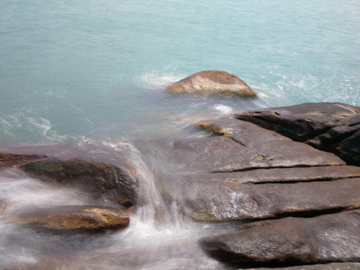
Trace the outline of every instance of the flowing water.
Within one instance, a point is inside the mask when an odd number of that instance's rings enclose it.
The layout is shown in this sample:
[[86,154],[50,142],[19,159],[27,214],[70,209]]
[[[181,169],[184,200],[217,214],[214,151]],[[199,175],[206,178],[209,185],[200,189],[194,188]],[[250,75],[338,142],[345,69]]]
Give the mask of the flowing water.
[[[163,138],[204,136],[191,127],[198,120],[259,108],[291,105],[306,102],[341,102],[360,107],[360,2],[356,0],[252,1],[223,0],[219,1],[159,0],[53,1],[0,0],[0,145],[95,144],[112,155],[126,155],[146,181],[140,185],[141,205],[131,216],[131,225],[121,232],[83,238],[77,235],[55,235],[18,226],[0,219],[0,270],[34,264],[37,269],[220,269],[228,267],[209,258],[198,248],[197,239],[228,225],[194,223],[179,213],[177,205],[165,205],[156,188],[155,171],[171,170],[160,161],[144,156],[128,140],[134,138]],[[174,95],[165,91],[163,86],[199,71],[212,69],[228,71],[239,76],[258,93],[259,98],[252,100],[230,97]],[[79,205],[84,203],[70,196],[66,190],[56,191],[14,169],[0,171],[0,199],[13,209],[25,210],[30,205],[66,204]]]

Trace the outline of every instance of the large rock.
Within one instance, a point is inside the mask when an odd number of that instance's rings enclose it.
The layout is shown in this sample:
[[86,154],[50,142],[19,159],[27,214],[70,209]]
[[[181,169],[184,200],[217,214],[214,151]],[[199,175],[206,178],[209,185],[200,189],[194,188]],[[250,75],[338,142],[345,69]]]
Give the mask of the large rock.
[[[333,165],[344,165],[345,163],[335,155],[321,151],[302,143],[292,141],[280,135],[273,134],[273,132],[269,132],[268,136],[248,136],[249,143],[239,143],[225,137],[221,136],[202,138],[197,138],[153,141],[151,150],[148,142],[146,144],[147,152],[161,153],[162,157],[167,163],[171,163],[181,171],[197,173],[204,172],[228,172],[252,169],[267,168],[279,168],[283,167]],[[253,124],[245,123],[248,127],[253,129],[260,134],[265,130]],[[262,138],[260,141],[257,137]]]
[[0,152],[0,168],[3,167],[8,167],[16,165],[24,164],[25,163],[33,160],[45,158],[47,157],[46,155],[42,155],[30,154],[29,155],[23,154],[14,154],[10,153]]
[[313,181],[325,181],[349,178],[360,177],[360,167],[354,166],[315,166],[313,167],[302,167],[280,168],[271,168],[251,170],[240,171],[225,173],[224,172],[218,173],[210,173],[212,174],[204,173],[192,174],[182,177],[183,181],[201,181],[205,184],[207,182],[217,181],[233,187],[237,187],[241,184],[251,184],[274,183],[308,182]]
[[224,71],[210,70],[212,71],[204,71],[196,73],[186,78],[172,84],[166,87],[167,89],[175,92],[194,93],[232,93],[244,96],[256,96],[256,93],[242,80],[238,76],[228,73]]
[[350,164],[356,165],[360,165],[360,108],[340,103],[307,103],[293,106],[266,109],[243,113],[236,115],[237,119],[248,121],[259,125],[267,129],[273,130],[294,140],[304,142],[319,149],[335,153]]
[[332,262],[339,262],[343,261],[352,262],[360,261],[360,236],[359,232],[360,220],[360,210],[354,210],[330,215],[324,215],[312,218],[295,218],[291,217],[278,220],[271,220],[242,225],[234,231],[211,237],[204,238],[200,240],[200,244],[205,251],[211,256],[226,262],[250,264],[276,262],[295,264],[321,263]]
[[129,216],[122,210],[120,208],[99,206],[59,206],[57,207],[53,207],[27,210],[26,212],[22,213],[16,212],[14,216],[8,219],[20,224],[33,224],[40,227],[57,230],[75,230],[79,229],[90,230],[95,230],[110,229],[126,227],[129,223]]
[[79,197],[86,195],[97,201],[106,203],[111,202],[121,204],[125,206],[130,206],[134,205],[137,199],[136,189],[138,184],[136,175],[130,168],[117,166],[99,162],[93,162],[83,159],[78,159],[62,160],[55,158],[50,158],[41,160],[29,162],[21,166],[21,169],[33,176],[39,178],[48,183],[52,183],[61,187],[68,187],[78,192]]
[[[358,207],[357,201],[360,184],[358,180],[348,179],[342,181],[286,184],[288,182],[308,182],[318,180],[333,180],[360,176],[360,168],[352,166],[344,166],[344,162],[332,154],[317,150],[302,143],[296,142],[273,131],[267,130],[251,123],[233,119],[220,119],[211,121],[202,121],[199,125],[224,136],[175,140],[146,142],[142,152],[156,155],[168,164],[176,164],[174,173],[156,177],[161,183],[161,188],[163,195],[168,202],[176,201],[186,215],[197,221],[221,221],[251,219],[262,219],[288,215],[311,214],[354,207]],[[245,185],[250,183],[257,183],[262,185]],[[333,194],[334,189],[338,192]]]
[[235,185],[230,182],[226,182],[206,180],[197,180],[196,175],[187,180],[181,179],[168,190],[173,199],[177,201],[186,215],[197,221],[214,222],[236,220],[263,219],[273,218],[291,215],[317,215],[325,212],[360,208],[360,178],[355,178],[332,181],[311,182],[305,183],[285,184]]

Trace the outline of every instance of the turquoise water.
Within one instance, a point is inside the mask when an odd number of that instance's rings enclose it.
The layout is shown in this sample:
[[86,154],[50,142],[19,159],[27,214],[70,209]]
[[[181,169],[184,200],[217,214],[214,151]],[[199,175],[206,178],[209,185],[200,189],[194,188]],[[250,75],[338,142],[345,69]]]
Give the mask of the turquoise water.
[[[53,143],[77,141],[85,138],[110,140],[122,137],[162,137],[182,135],[193,121],[211,113],[228,113],[263,107],[289,105],[306,102],[335,101],[360,106],[360,2],[356,0],[337,1],[333,0],[305,1],[237,1],[233,0],[213,1],[164,0],[150,1],[110,0],[48,1],[2,0],[0,12],[0,141],[4,143]],[[223,70],[236,74],[249,84],[259,95],[259,100],[247,101],[210,97],[188,97],[172,95],[164,91],[162,85],[180,79],[198,71],[213,69]]]

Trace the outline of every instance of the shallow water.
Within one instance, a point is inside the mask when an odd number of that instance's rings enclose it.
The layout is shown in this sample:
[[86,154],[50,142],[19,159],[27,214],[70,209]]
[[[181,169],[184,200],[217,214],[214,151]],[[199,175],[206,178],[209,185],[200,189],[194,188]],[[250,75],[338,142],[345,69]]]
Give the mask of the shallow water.
[[[360,107],[360,2],[355,0],[335,1],[311,1],[291,2],[283,0],[265,1],[191,1],[187,0],[129,1],[83,1],[48,1],[2,0],[0,11],[0,146],[23,144],[57,144],[100,145],[105,153],[112,156],[126,154],[145,180],[141,187],[142,206],[131,216],[131,227],[117,233],[83,238],[76,235],[63,236],[17,226],[0,219],[0,260],[2,269],[30,264],[39,269],[218,269],[229,267],[212,260],[202,253],[197,244],[197,239],[234,224],[201,224],[192,222],[180,214],[177,205],[165,205],[156,188],[157,180],[153,172],[172,170],[165,163],[145,157],[126,139],[135,138],[161,138],[205,136],[191,125],[203,119],[259,108],[291,105],[306,102],[342,102]],[[163,86],[199,71],[212,69],[228,71],[239,76],[258,93],[258,99],[246,99],[231,97],[174,95],[165,91]],[[84,204],[64,190],[56,191],[14,169],[0,172],[0,200],[4,200],[11,209],[23,210],[30,206],[54,204]]]

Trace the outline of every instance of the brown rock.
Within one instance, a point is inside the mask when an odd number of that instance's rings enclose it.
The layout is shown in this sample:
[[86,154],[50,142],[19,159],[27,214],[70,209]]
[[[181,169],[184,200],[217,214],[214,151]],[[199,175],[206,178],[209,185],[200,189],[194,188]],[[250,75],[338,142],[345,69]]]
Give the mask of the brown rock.
[[136,193],[137,183],[137,178],[133,171],[129,168],[112,165],[80,159],[61,160],[53,158],[30,162],[21,166],[22,169],[31,175],[37,177],[46,182],[61,186],[70,187],[78,191],[80,196],[85,195],[89,196],[93,199],[102,202],[113,202],[121,204],[125,206],[132,206],[136,201],[137,197]]
[[276,220],[265,221],[242,225],[235,231],[211,237],[204,238],[200,240],[200,244],[205,251],[211,256],[226,262],[250,264],[274,262],[297,264],[339,262],[355,262],[360,260],[360,235],[358,231],[360,224],[360,211],[357,210],[343,212],[338,214],[325,215],[312,218],[287,218]]
[[307,103],[298,105],[284,107],[270,108],[251,112],[247,112],[236,115],[237,119],[248,121],[259,125],[267,129],[273,130],[296,141],[305,141],[313,138],[318,135],[323,133],[329,129],[336,126],[337,122],[347,117],[352,117],[360,113],[360,108],[354,107],[349,105],[338,103]]
[[294,140],[304,142],[319,149],[335,153],[344,160],[353,165],[360,165],[360,150],[359,146],[360,136],[360,108],[340,103],[307,103],[298,105],[285,107],[273,108],[243,113],[236,115],[237,119],[248,121],[256,124],[267,129],[273,130]]
[[191,174],[186,177],[192,181],[219,181],[232,186],[237,186],[241,184],[247,184],[251,183],[255,184],[266,183],[275,183],[298,182],[334,180],[338,179],[360,177],[360,167],[352,166],[316,166],[312,167],[304,167],[282,168],[273,168],[250,170],[226,173],[213,173],[209,174],[205,173],[201,174]]
[[160,152],[164,155],[167,163],[171,163],[182,171],[193,172],[227,172],[260,168],[270,168],[304,166],[337,165],[344,165],[345,163],[335,155],[318,150],[305,144],[288,140],[271,140],[259,143],[254,143],[248,146],[244,146],[230,139],[220,136],[216,137],[183,139],[161,141],[157,142],[152,146],[154,151]]
[[124,211],[119,208],[111,207],[74,206],[61,206],[57,207],[29,210],[25,213],[17,213],[17,217],[11,219],[20,224],[34,224],[41,227],[58,230],[73,230],[80,229],[91,230],[108,229],[126,227],[129,223],[129,217]]
[[256,96],[256,93],[242,80],[238,76],[228,73],[224,71],[210,70],[212,71],[204,71],[196,73],[186,78],[172,84],[166,87],[169,90],[174,92],[193,93],[227,93],[236,94],[244,96]]
[[27,155],[23,154],[15,154],[0,152],[0,168],[10,166],[23,164],[32,160],[40,159],[48,157],[45,155],[41,155],[31,154]]
[[214,120],[207,120],[197,123],[197,125],[214,133],[230,138],[244,146],[248,147],[260,143],[264,144],[270,141],[292,141],[289,138],[273,131],[263,128],[255,124],[248,122],[242,121],[235,119],[216,119]]
[[186,180],[182,179],[168,191],[171,197],[182,205],[183,212],[188,216],[197,221],[214,222],[236,220],[263,219],[274,218],[289,215],[312,215],[326,212],[360,208],[360,178],[332,181],[312,182],[306,183],[284,184],[238,185],[229,182],[225,183],[217,181]]
[[352,164],[360,166],[360,125],[357,125],[358,130],[359,129],[356,133],[341,141],[338,145],[333,151],[334,153],[341,157],[350,164]]

